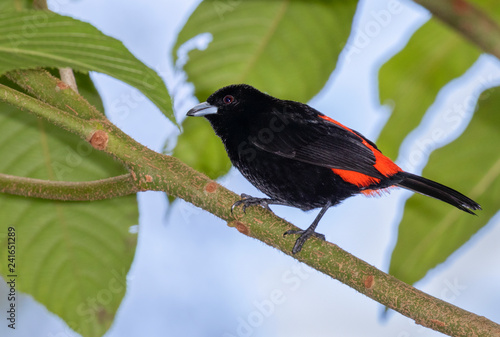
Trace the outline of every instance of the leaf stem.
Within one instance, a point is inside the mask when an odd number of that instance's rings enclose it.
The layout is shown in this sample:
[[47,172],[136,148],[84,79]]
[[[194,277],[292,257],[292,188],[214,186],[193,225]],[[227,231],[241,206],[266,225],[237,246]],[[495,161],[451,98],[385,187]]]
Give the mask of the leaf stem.
[[64,68],[59,68],[60,78],[61,76],[61,81],[67,84],[71,89],[77,93],[78,93],[78,89],[75,77],[72,69],[68,67],[62,67]]

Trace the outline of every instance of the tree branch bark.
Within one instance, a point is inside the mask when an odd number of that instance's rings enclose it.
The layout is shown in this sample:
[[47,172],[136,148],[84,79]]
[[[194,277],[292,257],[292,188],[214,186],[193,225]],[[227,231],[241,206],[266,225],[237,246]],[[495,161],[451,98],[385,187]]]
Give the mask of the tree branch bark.
[[143,191],[149,190],[163,191],[170,195],[181,198],[211,213],[225,221],[244,235],[255,238],[336,279],[384,305],[412,319],[419,324],[452,336],[500,336],[500,325],[422,292],[346,252],[334,244],[316,239],[309,240],[299,254],[294,255],[290,252],[296,239],[292,236],[282,237],[285,231],[298,228],[260,207],[250,207],[244,215],[237,210],[233,215],[230,210],[233,203],[239,200],[239,196],[200,173],[187,166],[175,158],[157,153],[138,143],[119,129],[106,119],[95,120],[76,117],[89,112],[64,111],[53,106],[58,104],[56,95],[46,94],[43,102],[5,86],[0,86],[0,100],[29,111],[34,114],[62,127],[88,141],[96,148],[105,152],[120,161],[129,169],[135,189]]
[[490,16],[479,8],[464,0],[413,0],[417,3],[429,10],[433,15],[459,32],[465,37],[475,44],[485,52],[493,55],[500,59],[500,28],[499,24],[489,17]]

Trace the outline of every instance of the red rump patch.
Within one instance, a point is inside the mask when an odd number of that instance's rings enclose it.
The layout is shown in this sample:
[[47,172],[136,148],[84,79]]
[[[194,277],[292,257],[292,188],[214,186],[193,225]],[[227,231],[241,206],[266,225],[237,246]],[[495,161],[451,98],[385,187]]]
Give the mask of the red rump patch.
[[354,171],[338,169],[332,169],[333,172],[338,175],[345,181],[358,186],[359,187],[365,187],[379,182],[380,180],[376,178],[367,175]]
[[[356,135],[361,139],[363,144],[373,152],[376,161],[374,166],[377,171],[387,177],[391,176],[402,170],[391,160],[370,144],[362,137],[355,133],[351,129],[332,119],[327,116],[319,115],[319,117],[335,124]],[[380,182],[380,179],[361,173],[354,171],[338,169],[332,169],[333,172],[341,177],[345,181],[360,187],[366,187]],[[372,194],[374,190],[366,190],[367,194]]]

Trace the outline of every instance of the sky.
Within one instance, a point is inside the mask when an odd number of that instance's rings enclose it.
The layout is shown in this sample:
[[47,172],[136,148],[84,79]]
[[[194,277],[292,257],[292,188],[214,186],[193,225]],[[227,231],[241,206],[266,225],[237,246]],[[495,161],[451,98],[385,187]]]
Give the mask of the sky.
[[[436,332],[419,326],[397,313],[392,312],[385,316],[381,305],[338,282],[257,241],[242,235],[214,216],[181,200],[169,206],[163,193],[147,192],[138,194],[140,213],[137,253],[127,279],[127,292],[107,337],[150,336],[307,336],[442,336]],[[386,26],[379,25],[380,31],[367,37],[367,30],[377,22],[377,13],[387,8],[387,1],[367,1],[357,14],[354,32],[340,60],[342,66],[335,71],[325,87],[309,104],[326,113],[334,108],[339,114],[334,118],[372,139],[376,138],[389,115],[391,102],[378,102],[377,69],[406,43],[411,33],[429,18],[429,14],[411,2],[403,1],[403,11],[391,16]],[[136,57],[158,72],[174,95],[176,115],[181,120],[188,109],[198,103],[192,95],[192,89],[172,67],[170,53],[176,35],[199,1],[127,0],[51,0],[48,4],[52,10],[92,23],[102,31],[122,41]],[[423,291],[498,322],[500,318],[498,285],[500,278],[499,264],[500,220],[498,215],[444,264],[431,271],[416,286]],[[411,193],[397,190],[382,198],[355,197],[328,211],[319,226],[318,231],[347,251],[383,270],[387,270],[391,251],[396,242],[397,224],[402,215],[401,207]],[[104,75],[91,74],[104,100],[107,113],[111,121],[141,143],[160,152],[166,139],[176,139],[176,129],[149,101],[132,88]],[[418,128],[405,139],[396,162],[408,171],[420,173],[430,152],[422,146],[439,124],[439,114],[454,106],[468,107],[463,98],[473,99],[485,88],[483,78],[492,78],[491,83],[500,80],[500,66],[492,57],[484,56],[467,73],[444,88]],[[19,329],[14,333],[0,323],[0,336],[76,336],[63,321],[27,295],[20,298]],[[262,195],[233,168],[219,183],[234,191],[257,196]],[[317,213],[277,206],[272,209],[280,216],[304,228],[313,220]],[[468,123],[466,118],[454,129],[446,128],[447,137],[435,146],[441,146],[453,139]],[[0,281],[0,295],[6,288],[5,283]]]

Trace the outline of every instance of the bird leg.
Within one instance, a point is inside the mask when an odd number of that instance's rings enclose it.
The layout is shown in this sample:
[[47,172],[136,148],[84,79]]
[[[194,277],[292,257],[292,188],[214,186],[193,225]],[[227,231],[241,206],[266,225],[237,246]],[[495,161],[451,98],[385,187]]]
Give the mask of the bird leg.
[[291,234],[300,234],[299,238],[297,239],[291,253],[295,254],[301,251],[303,245],[311,236],[315,236],[321,240],[325,240],[325,235],[315,232],[315,230],[319,222],[325,213],[332,204],[330,200],[321,210],[311,225],[305,230],[291,230],[284,232],[283,236]]
[[[312,236],[314,236],[321,240],[325,240],[325,235],[315,232],[315,230],[319,222],[328,209],[332,204],[330,200],[323,207],[311,225],[305,230],[291,230],[287,231],[282,235],[285,236],[291,234],[300,234],[299,238],[296,241],[292,251],[293,254],[300,252],[305,242]],[[231,209],[231,213],[233,212],[234,208],[243,205],[243,212],[246,212],[246,207],[257,205],[262,207],[272,212],[268,205],[272,204],[279,205],[291,206],[288,203],[271,198],[263,198],[253,197],[249,195],[245,194],[241,194],[242,199],[237,201],[232,205]]]
[[272,212],[272,210],[268,206],[272,204],[277,205],[281,205],[290,206],[288,203],[280,201],[276,199],[270,198],[261,198],[253,197],[249,195],[242,193],[244,194],[241,194],[242,199],[237,201],[232,205],[231,209],[231,213],[233,213],[234,208],[243,205],[243,212],[246,213],[246,209],[247,207],[256,205],[261,206],[266,209]]

